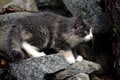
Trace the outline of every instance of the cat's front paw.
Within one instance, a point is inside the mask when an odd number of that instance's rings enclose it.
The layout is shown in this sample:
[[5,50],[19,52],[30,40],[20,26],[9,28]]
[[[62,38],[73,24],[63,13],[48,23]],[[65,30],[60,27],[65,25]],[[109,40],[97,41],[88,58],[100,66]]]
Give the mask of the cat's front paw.
[[83,59],[83,57],[79,55],[78,57],[77,55],[76,61],[81,62]]
[[10,53],[10,57],[12,61],[18,61],[23,59],[24,57],[24,53],[20,50],[12,50]]

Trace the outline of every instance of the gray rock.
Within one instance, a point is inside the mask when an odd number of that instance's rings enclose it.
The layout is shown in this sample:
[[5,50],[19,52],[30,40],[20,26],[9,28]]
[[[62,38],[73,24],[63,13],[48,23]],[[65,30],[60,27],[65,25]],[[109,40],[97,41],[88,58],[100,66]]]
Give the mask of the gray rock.
[[77,62],[74,64],[67,67],[67,69],[60,72],[56,74],[56,78],[58,79],[62,79],[62,80],[66,78],[67,77],[73,76],[78,74],[81,73],[87,73],[87,74],[91,73],[100,69],[100,65],[96,63],[84,60],[80,62]]
[[67,79],[68,80],[90,80],[89,77],[89,75],[84,73],[80,73],[72,77]]
[[17,13],[12,13],[8,14],[0,15],[0,26],[2,26],[10,24],[12,20],[13,21],[15,19],[25,16],[31,15],[33,13],[27,12],[15,12]]
[[69,17],[72,16],[72,15],[68,9],[67,9],[62,0],[35,0],[39,10],[42,11],[47,11],[45,10],[50,11],[51,11],[58,14]]
[[[104,13],[103,15],[103,13],[100,6],[99,7],[99,2],[102,0],[62,0],[68,9],[73,15],[74,16],[78,16],[76,17],[81,16],[87,19],[95,15],[96,15],[97,20],[96,21],[94,25],[95,27],[94,26],[94,31],[93,32],[98,34],[99,33],[107,33],[109,31],[108,28],[107,21],[105,15]],[[91,24],[93,24],[92,22]]]
[[12,6],[14,8],[15,7],[19,7],[28,11],[38,11],[37,4],[36,6],[35,0],[14,0],[4,6],[3,8],[7,8],[8,6]]
[[[91,80],[101,80],[101,78],[97,75],[95,74],[91,74],[93,75],[90,75]],[[110,80],[112,79],[109,79],[107,76],[105,79]]]
[[49,5],[56,6],[58,5],[58,2],[57,4],[58,0],[36,0],[36,2],[38,5],[39,6],[44,6],[42,5],[47,6]]
[[43,57],[36,58],[32,58],[25,60],[21,61],[18,63],[14,63],[10,64],[11,66],[11,74],[18,78],[18,79],[25,80],[43,80],[44,75],[47,73],[54,73],[60,70],[65,69],[66,69],[69,64],[66,59],[65,59],[63,55],[59,54],[52,54],[54,55],[41,56]]
[[99,0],[62,0],[71,13],[75,16],[88,16],[92,15],[96,13],[98,13],[102,10],[101,9],[98,5],[97,3],[101,1]]
[[17,13],[13,13],[2,15],[0,15],[0,50],[4,50],[3,51],[5,50],[5,46],[4,42],[5,40],[5,36],[7,29],[12,21],[16,19],[24,16],[30,15],[33,13],[25,12],[15,12]]
[[0,76],[3,72],[4,74],[4,71],[1,67],[0,69]]
[[4,5],[11,1],[12,0],[0,0],[0,11],[1,11]]

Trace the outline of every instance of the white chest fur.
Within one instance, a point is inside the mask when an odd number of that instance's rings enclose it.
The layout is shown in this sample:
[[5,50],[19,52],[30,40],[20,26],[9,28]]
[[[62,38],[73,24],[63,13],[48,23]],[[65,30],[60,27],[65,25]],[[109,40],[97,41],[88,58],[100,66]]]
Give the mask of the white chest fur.
[[92,29],[90,29],[90,33],[83,38],[84,41],[88,41],[92,39],[93,38]]

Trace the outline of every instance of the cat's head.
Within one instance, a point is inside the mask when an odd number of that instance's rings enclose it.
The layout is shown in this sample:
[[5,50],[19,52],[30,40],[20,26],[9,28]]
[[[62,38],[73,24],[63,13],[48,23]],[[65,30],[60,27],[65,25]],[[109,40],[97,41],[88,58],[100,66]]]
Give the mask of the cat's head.
[[[73,28],[74,33],[73,31],[74,35],[79,37],[81,41],[89,41],[89,40],[93,39],[92,29],[93,31],[92,23],[93,19],[91,22],[88,20],[86,20],[80,17],[78,17],[75,21]],[[88,23],[88,21],[89,21],[89,22]]]
[[67,36],[70,38],[67,38],[68,41],[71,45],[72,43],[72,47],[73,46],[81,42],[84,42],[89,41],[93,39],[93,34],[92,33],[94,21],[95,21],[96,17],[95,16],[91,18],[86,20],[80,17],[76,18],[73,27],[72,25],[71,33]]

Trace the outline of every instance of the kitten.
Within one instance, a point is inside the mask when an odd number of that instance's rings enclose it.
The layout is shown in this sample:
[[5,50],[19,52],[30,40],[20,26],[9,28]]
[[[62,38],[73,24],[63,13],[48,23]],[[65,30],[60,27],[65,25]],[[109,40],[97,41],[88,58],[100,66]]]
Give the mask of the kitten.
[[17,61],[22,59],[25,58],[25,52],[31,57],[37,57],[44,56],[48,53],[40,52],[43,51],[45,49],[52,49],[56,51],[56,52],[63,53],[63,54],[68,61],[70,63],[74,63],[76,60],[81,62],[82,58],[81,56],[77,56],[75,60],[75,58],[72,50],[78,43],[91,40],[93,36],[92,35],[92,31],[91,27],[87,25],[87,23],[83,19],[79,17],[77,18],[73,17],[69,18],[65,17],[49,12],[41,12],[39,13],[35,13],[32,15],[20,18],[16,20],[11,24],[6,37],[6,47],[7,53],[10,57],[12,61]]

